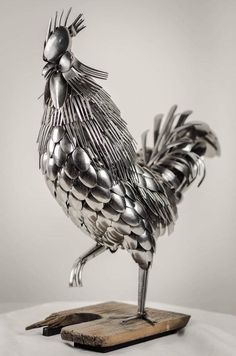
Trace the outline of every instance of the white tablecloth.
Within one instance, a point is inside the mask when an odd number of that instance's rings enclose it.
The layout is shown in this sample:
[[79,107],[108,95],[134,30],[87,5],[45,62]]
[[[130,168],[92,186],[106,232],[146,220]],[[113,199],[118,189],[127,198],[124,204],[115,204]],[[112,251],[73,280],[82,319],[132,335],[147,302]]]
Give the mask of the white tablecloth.
[[[150,307],[160,308],[190,314],[191,318],[189,323],[183,332],[156,339],[112,352],[112,356],[121,355],[133,355],[138,356],[144,355],[163,356],[236,356],[236,316],[224,314],[208,312],[201,310],[166,305],[153,303],[149,303]],[[51,337],[43,337],[40,330],[25,331],[25,326],[42,319],[53,312],[82,306],[93,303],[77,303],[73,302],[61,303],[50,303],[10,312],[4,314],[0,314],[0,356],[62,356],[83,355],[96,354],[94,352],[74,348],[62,341],[60,335],[56,335]]]

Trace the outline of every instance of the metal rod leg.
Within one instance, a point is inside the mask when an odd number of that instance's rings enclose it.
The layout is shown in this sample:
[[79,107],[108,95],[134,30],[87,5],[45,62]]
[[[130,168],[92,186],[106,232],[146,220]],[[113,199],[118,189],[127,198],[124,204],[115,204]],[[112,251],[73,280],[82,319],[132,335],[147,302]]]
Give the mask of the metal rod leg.
[[145,310],[146,295],[147,293],[148,277],[149,269],[145,270],[140,267],[139,268],[138,288],[138,307],[137,314],[132,316],[127,317],[126,319],[122,320],[122,324],[124,324],[133,320],[138,319],[142,319],[146,321],[152,325],[156,323],[156,321],[150,318],[147,314]]
[[139,268],[139,272],[138,291],[138,314],[143,315],[145,315],[145,306],[147,289],[148,279],[148,275],[149,269],[145,270],[140,267]]
[[69,282],[69,286],[72,287],[82,286],[82,273],[84,265],[90,260],[94,258],[103,252],[107,249],[106,247],[98,244],[97,244],[87,251],[76,260],[73,265],[70,276]]

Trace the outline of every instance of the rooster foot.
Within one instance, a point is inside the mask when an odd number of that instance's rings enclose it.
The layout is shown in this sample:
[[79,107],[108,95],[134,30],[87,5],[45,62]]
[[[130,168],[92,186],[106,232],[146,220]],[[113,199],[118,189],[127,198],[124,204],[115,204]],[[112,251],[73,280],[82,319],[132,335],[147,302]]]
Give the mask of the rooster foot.
[[157,321],[149,317],[146,312],[142,312],[144,313],[137,313],[136,315],[130,316],[120,322],[123,324],[126,324],[127,323],[134,320],[140,320],[140,319],[145,321],[152,325],[156,324],[157,322]]
[[82,281],[82,274],[83,268],[85,264],[85,262],[82,258],[78,258],[74,263],[71,272],[69,282],[69,286],[72,287],[81,287],[83,286]]
[[90,260],[94,258],[103,252],[107,249],[106,247],[102,245],[96,244],[76,260],[73,265],[70,276],[69,282],[69,286],[72,287],[82,287],[82,274],[84,265]]

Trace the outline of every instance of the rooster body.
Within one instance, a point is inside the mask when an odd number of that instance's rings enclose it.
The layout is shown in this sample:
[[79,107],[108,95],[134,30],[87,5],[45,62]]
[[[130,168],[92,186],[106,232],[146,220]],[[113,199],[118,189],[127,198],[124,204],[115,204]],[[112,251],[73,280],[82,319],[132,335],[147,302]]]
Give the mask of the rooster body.
[[81,285],[82,267],[91,258],[106,250],[114,252],[119,248],[127,250],[139,267],[139,293],[138,316],[147,319],[145,305],[148,271],[152,262],[157,238],[167,230],[172,232],[177,216],[177,205],[187,187],[200,175],[204,176],[204,164],[202,158],[219,153],[219,144],[215,135],[206,124],[199,122],[186,122],[190,112],[176,114],[176,106],[172,107],[165,120],[161,114],[155,118],[154,135],[154,144],[152,150],[146,147],[147,133],[143,134],[143,146],[139,154],[135,152],[134,141],[118,109],[104,89],[94,81],[94,78],[106,79],[106,73],[88,67],[75,58],[71,51],[71,39],[84,28],[82,16],[78,16],[71,25],[67,26],[68,15],[61,26],[62,16],[59,21],[55,18],[54,25],[50,22],[44,48],[44,59],[47,63],[43,72],[46,79],[44,113],[38,139],[39,147],[40,168],[45,177],[48,188],[66,214],[77,226],[85,231],[95,242],[95,246],[78,259],[73,266],[70,281],[71,286]]

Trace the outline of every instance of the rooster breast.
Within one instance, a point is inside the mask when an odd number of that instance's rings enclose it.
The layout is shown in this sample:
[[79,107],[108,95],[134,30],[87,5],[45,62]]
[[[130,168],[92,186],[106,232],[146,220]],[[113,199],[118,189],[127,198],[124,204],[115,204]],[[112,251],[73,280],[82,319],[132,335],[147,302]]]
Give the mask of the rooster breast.
[[85,150],[71,143],[62,125],[53,128],[48,141],[46,150],[41,156],[41,169],[45,177],[48,188],[64,211],[77,226],[85,231],[98,243],[104,245],[112,251],[122,248],[128,250],[136,262],[143,268],[147,268],[151,262],[155,246],[155,236],[161,235],[161,230],[173,220],[168,209],[167,193],[162,185],[153,174],[143,167],[136,166],[137,175],[136,179],[116,182],[113,181],[108,170],[91,161]]

